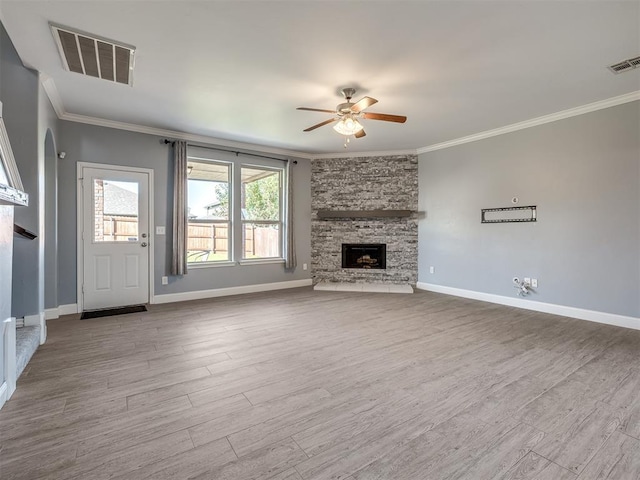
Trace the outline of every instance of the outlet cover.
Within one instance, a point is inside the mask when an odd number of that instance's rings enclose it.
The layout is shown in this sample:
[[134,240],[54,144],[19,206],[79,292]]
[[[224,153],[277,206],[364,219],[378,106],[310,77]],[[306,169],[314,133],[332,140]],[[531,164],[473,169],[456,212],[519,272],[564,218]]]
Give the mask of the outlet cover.
[[532,288],[537,288],[538,286],[538,280],[534,278],[532,279],[531,280],[531,284]]
[[429,272],[432,274],[435,273],[435,269],[434,266],[430,266],[429,268]]
[[165,235],[165,226],[156,226],[156,235]]
[[305,272],[308,268],[308,267],[307,263],[303,263],[303,270],[305,270]]
[[529,277],[525,277],[524,280],[524,284],[530,286],[531,286],[531,279]]
[[168,278],[167,276],[163,276],[161,280],[162,280],[162,285],[168,285]]

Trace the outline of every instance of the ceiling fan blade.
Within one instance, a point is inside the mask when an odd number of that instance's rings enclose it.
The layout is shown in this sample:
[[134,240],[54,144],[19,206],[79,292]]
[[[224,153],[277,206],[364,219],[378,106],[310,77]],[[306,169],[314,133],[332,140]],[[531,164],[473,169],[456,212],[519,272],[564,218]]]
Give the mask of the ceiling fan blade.
[[316,129],[320,127],[336,121],[337,121],[337,118],[332,118],[330,119],[312,126],[302,131],[307,132],[308,132]]
[[358,113],[372,105],[378,102],[379,101],[375,99],[370,97],[365,96],[357,102],[351,106],[351,111],[357,113]]
[[370,112],[362,113],[362,118],[374,120],[379,120],[400,123],[405,123],[408,117],[405,116],[395,115],[376,113]]
[[366,136],[364,129],[363,129],[354,134],[355,139],[356,138],[360,138]]
[[298,110],[311,111],[329,113],[336,113],[335,110],[318,109],[314,108],[302,107],[297,107],[296,109]]

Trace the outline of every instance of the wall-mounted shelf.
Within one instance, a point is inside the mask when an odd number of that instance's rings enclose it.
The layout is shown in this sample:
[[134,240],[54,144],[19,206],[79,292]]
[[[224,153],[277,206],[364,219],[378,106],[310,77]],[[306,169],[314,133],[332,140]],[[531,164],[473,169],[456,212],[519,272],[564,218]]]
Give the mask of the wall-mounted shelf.
[[15,233],[21,236],[30,240],[37,238],[36,234],[16,224],[15,223],[13,229]]
[[318,210],[317,217],[321,219],[340,218],[378,218],[409,217],[413,212],[410,210],[386,210],[381,209],[377,210]]

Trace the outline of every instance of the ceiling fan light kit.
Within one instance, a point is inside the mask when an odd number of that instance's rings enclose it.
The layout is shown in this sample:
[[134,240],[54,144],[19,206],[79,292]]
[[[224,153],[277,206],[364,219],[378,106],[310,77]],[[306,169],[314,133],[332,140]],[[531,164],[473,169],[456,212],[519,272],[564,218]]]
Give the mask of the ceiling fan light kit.
[[333,129],[340,134],[347,136],[354,135],[360,131],[364,128],[360,122],[350,114],[342,118],[333,128]]
[[338,105],[335,110],[331,110],[303,107],[298,107],[299,110],[313,111],[327,113],[333,113],[335,117],[304,129],[304,132],[308,132],[325,125],[332,123],[337,122],[333,127],[336,132],[346,137],[344,146],[346,148],[351,136],[358,138],[363,138],[366,134],[363,126],[358,120],[360,118],[385,121],[397,123],[404,123],[406,120],[406,116],[383,114],[368,112],[364,112],[365,109],[378,102],[376,99],[366,96],[354,103],[350,101],[356,91],[354,88],[346,88],[341,91],[347,101]]

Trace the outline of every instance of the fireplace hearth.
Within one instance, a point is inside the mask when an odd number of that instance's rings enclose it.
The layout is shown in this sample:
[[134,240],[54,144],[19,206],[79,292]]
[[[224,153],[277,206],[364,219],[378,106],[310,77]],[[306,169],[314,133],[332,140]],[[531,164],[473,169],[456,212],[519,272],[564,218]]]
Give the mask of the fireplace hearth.
[[342,268],[361,269],[386,269],[386,244],[342,244]]

